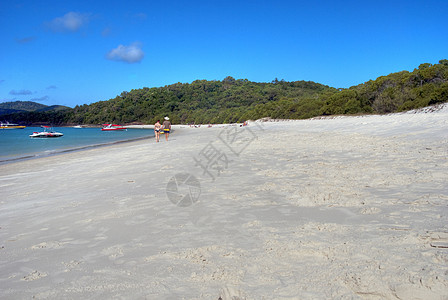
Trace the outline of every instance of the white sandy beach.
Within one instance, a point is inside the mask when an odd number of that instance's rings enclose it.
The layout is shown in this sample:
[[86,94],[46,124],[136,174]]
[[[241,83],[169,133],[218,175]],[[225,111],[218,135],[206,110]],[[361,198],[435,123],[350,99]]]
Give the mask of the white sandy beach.
[[248,127],[219,126],[195,128],[177,126],[169,141],[156,142],[152,139],[2,165],[0,171],[0,299],[244,299],[448,299],[448,105],[434,112],[423,111],[383,116],[343,117],[309,120],[270,122],[250,122]]

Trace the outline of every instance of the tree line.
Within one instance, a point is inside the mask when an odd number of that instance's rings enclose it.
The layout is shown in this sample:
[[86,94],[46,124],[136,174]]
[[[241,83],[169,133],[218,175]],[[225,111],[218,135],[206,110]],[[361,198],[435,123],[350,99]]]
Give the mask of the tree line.
[[380,114],[410,110],[448,101],[448,60],[444,59],[437,64],[424,63],[411,72],[405,71],[394,73],[345,89],[338,89],[310,81],[296,81],[290,82],[276,79],[268,83],[251,82],[246,79],[235,79],[229,76],[220,81],[197,80],[190,83],[178,83],[156,88],[143,88],[124,92],[112,99],[79,106],[61,111],[20,113],[3,116],[11,121],[30,124],[35,123],[51,123],[55,125],[116,123],[126,124],[135,123],[152,124],[168,115],[174,124],[232,123],[263,118],[302,119],[325,115],[346,114],[367,114],[376,113]]

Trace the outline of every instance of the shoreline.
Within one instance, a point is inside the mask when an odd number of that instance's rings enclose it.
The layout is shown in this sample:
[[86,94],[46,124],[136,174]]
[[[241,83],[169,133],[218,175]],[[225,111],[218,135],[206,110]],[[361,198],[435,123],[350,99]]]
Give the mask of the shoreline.
[[62,155],[66,153],[83,151],[88,149],[95,148],[111,146],[118,144],[125,143],[154,138],[154,136],[143,136],[145,137],[130,138],[130,139],[108,142],[97,144],[86,145],[78,147],[73,148],[53,150],[48,153],[26,154],[23,156],[18,157],[14,157],[9,159],[0,158],[0,166],[26,160],[43,158],[51,156],[57,156]]
[[22,161],[33,159],[38,159],[47,157],[63,155],[67,153],[78,152],[87,150],[92,149],[105,147],[112,146],[119,144],[134,142],[136,141],[150,139],[155,138],[152,136],[146,136],[148,137],[143,137],[126,140],[116,141],[108,143],[89,145],[84,146],[76,148],[65,149],[52,151],[51,153],[34,155],[28,155],[23,157],[19,157],[10,159],[0,160],[0,165],[4,165],[17,162]]
[[[58,156],[73,152],[78,152],[96,148],[112,146],[123,143],[133,142],[141,140],[150,139],[154,139],[156,136],[147,136],[145,137],[133,138],[125,140],[110,142],[99,144],[95,144],[83,146],[75,148],[66,149],[60,150],[55,150],[50,153],[41,154],[41,153],[34,155],[29,154],[22,157],[14,157],[10,159],[4,159],[0,158],[0,166],[14,163],[22,161],[31,160],[54,156]],[[172,135],[176,130],[183,129],[203,129],[208,127],[206,126],[202,126],[194,128],[187,125],[172,125]],[[144,129],[148,130],[153,129],[154,125],[131,125],[126,127],[131,130],[134,129]],[[224,128],[233,126],[237,126],[233,124],[217,124],[210,128],[218,129],[219,128]],[[162,133],[160,139],[162,139],[164,135]],[[94,127],[82,127],[85,128],[96,128]],[[71,128],[71,125],[66,127]]]

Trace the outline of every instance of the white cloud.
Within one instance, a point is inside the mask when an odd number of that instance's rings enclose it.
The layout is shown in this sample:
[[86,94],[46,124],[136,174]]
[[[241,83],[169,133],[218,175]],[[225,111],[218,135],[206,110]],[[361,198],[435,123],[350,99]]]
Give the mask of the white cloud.
[[35,40],[37,38],[33,36],[29,36],[31,37],[27,37],[20,39],[16,39],[17,43],[22,44],[30,43],[31,42]]
[[31,101],[45,101],[49,99],[49,96],[42,96],[44,97],[36,98],[32,98]]
[[47,26],[52,30],[56,32],[74,32],[79,30],[80,28],[88,23],[90,18],[89,14],[83,14],[75,12],[69,12],[62,17],[58,17],[47,23]]
[[134,17],[140,20],[145,20],[147,19],[147,15],[144,13],[138,13],[134,15]]
[[103,37],[107,37],[111,35],[112,33],[112,29],[109,27],[105,27],[107,28],[104,28],[101,34]]
[[29,95],[33,93],[29,90],[21,90],[17,91],[15,90],[11,90],[9,93],[9,94],[14,95]]
[[140,43],[134,43],[128,46],[120,45],[117,48],[113,49],[107,53],[106,58],[110,60],[118,61],[122,61],[128,63],[137,63],[141,61],[144,57],[144,53],[141,47]]

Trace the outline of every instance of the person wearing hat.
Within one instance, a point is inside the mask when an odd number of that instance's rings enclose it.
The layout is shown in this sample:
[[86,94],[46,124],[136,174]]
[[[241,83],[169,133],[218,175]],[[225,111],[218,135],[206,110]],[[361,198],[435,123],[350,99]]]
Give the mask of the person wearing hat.
[[171,122],[170,122],[168,117],[164,117],[165,121],[163,123],[163,128],[166,140],[167,142],[168,140],[168,139],[171,127]]

